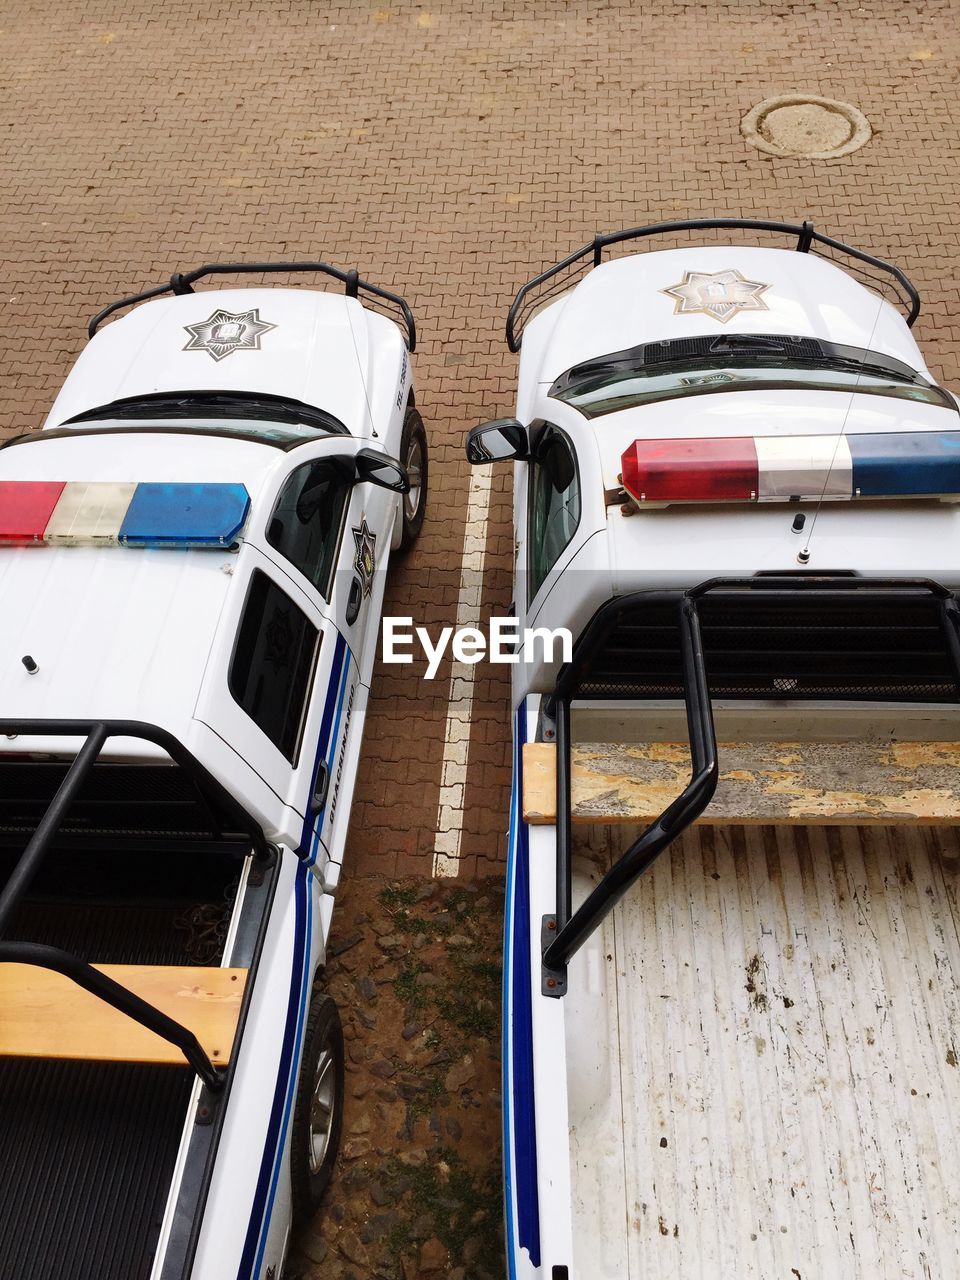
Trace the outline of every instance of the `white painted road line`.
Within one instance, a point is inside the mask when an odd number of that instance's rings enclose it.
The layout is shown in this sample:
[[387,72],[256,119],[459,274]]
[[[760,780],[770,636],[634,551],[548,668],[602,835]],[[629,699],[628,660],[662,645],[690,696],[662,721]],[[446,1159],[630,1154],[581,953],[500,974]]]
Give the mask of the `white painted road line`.
[[[457,877],[459,870],[474,688],[477,665],[454,662],[451,670],[433,864],[433,877]],[[472,467],[462,557],[456,621],[456,628],[478,625],[480,619],[483,572],[493,473],[492,466]]]

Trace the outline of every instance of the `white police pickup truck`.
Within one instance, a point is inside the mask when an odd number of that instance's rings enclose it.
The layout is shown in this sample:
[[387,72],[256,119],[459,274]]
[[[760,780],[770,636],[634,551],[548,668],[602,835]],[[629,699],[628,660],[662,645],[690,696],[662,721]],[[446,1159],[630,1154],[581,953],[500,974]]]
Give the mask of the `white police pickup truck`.
[[[521,288],[508,319],[509,346],[521,350],[517,417],[475,428],[467,442],[470,462],[515,459],[516,611],[521,625],[572,632],[572,660],[550,664],[535,652],[515,668],[515,755],[505,948],[504,1101],[506,1231],[509,1277],[579,1280],[955,1277],[960,1230],[960,912],[954,872],[960,804],[960,420],[957,399],[934,382],[910,333],[920,299],[900,270],[803,226],[725,219],[663,224],[600,238]],[[686,232],[685,247],[602,258],[612,245]],[[792,234],[796,250],[730,245],[743,232]],[[878,293],[889,281],[908,318]]]
[[[41,431],[9,440],[0,451],[0,1191],[0,1275],[15,1280],[259,1280],[280,1275],[293,1216],[316,1205],[331,1174],[341,1127],[343,1041],[337,1009],[318,984],[340,875],[390,551],[413,541],[424,521],[427,443],[411,385],[414,320],[404,300],[324,263],[207,266],[108,308],[90,324],[90,338]],[[203,276],[301,270],[340,281],[346,294],[275,287],[193,291]],[[144,304],[102,329],[106,316],[135,302]]]

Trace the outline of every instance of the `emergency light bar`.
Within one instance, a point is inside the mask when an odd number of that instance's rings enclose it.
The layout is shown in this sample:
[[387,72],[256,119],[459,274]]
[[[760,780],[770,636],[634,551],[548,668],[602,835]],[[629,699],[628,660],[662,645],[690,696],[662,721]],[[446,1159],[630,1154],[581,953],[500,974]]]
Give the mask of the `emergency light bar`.
[[960,431],[950,432],[666,439],[637,440],[622,454],[621,484],[637,502],[672,503],[760,502],[827,498],[960,497]]
[[221,548],[234,544],[246,520],[251,502],[243,484],[148,483],[0,481],[0,546],[57,545],[120,545],[132,547]]

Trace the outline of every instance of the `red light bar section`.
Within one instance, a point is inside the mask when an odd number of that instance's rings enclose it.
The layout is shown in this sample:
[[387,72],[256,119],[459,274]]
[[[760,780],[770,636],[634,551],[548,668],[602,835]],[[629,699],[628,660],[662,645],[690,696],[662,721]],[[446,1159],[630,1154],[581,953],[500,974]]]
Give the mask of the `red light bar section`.
[[65,486],[65,481],[7,481],[0,483],[0,544],[11,545],[25,545],[41,541],[48,522]]
[[622,485],[639,502],[693,502],[756,501],[759,476],[758,456],[753,438],[730,438],[664,439],[635,441],[622,455]]

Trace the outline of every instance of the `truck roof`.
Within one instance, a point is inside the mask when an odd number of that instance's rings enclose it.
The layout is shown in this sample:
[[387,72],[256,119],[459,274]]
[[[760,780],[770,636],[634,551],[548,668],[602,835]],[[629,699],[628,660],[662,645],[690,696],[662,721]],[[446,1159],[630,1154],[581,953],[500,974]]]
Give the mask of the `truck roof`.
[[[231,582],[233,555],[213,552],[44,547],[5,549],[0,555],[0,592],[8,603],[0,617],[0,697],[7,718],[140,720],[167,728],[184,741],[193,715],[210,650]],[[39,670],[28,675],[21,661],[29,653]]]
[[[216,629],[231,585],[236,556],[225,550],[175,550],[74,546],[0,548],[0,699],[6,717],[142,720],[165,727],[186,741]],[[269,445],[225,437],[146,435],[130,433],[36,439],[0,451],[0,480],[40,480],[136,482],[153,480],[243,484],[254,505],[269,474],[286,456]],[[31,655],[40,669],[28,676],[21,659]]]
[[263,289],[206,290],[149,301],[99,330],[82,351],[53,406],[44,426],[57,427],[112,402],[167,392],[213,391],[240,392],[297,400],[332,414],[355,436],[371,435],[370,406],[382,381],[394,393],[398,369],[405,353],[400,332],[388,318],[364,308],[357,299],[305,288]]

